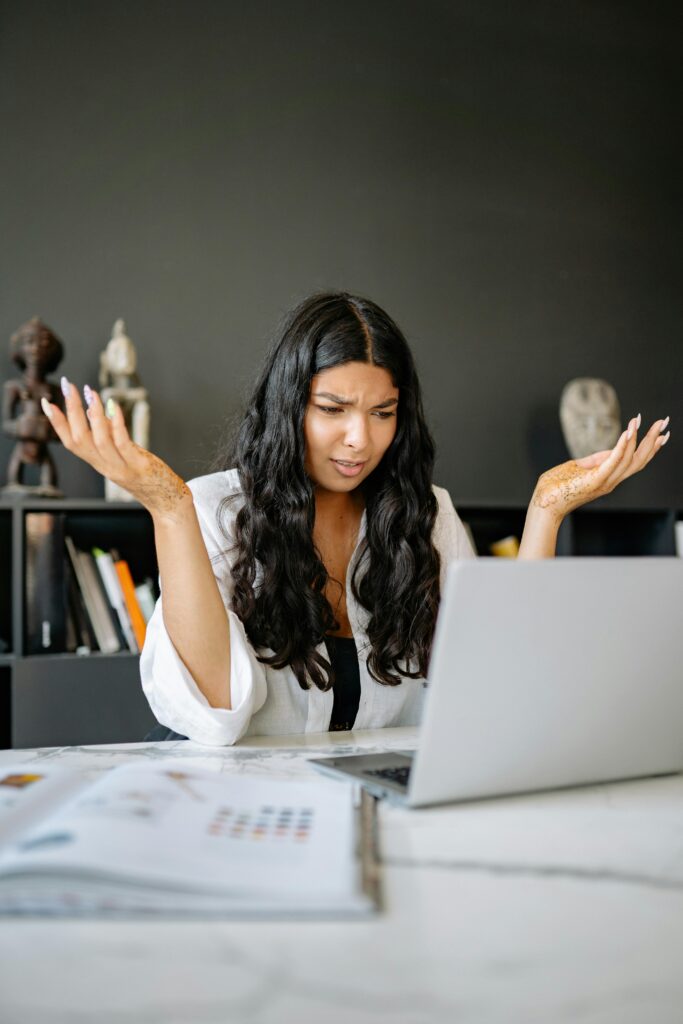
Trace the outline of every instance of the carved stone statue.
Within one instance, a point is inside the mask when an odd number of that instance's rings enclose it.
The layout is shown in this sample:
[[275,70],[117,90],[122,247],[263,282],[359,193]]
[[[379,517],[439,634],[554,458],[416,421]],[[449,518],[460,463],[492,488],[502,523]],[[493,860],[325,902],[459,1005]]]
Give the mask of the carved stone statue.
[[[7,471],[7,485],[1,489],[4,497],[32,496],[63,497],[63,493],[57,488],[57,470],[48,449],[48,441],[58,442],[59,438],[41,408],[42,397],[64,409],[64,400],[59,386],[46,380],[46,375],[55,371],[62,360],[64,353],[62,342],[38,317],[34,317],[18,329],[10,340],[10,357],[22,373],[21,379],[8,380],[4,386],[2,418],[4,434],[18,440],[11,455]],[[31,465],[39,468],[39,485],[24,484],[24,473]]]
[[613,447],[621,432],[621,417],[619,401],[615,389],[606,381],[595,378],[576,378],[567,383],[563,390],[560,405],[560,419],[565,442],[572,458],[579,459],[598,451],[602,451]]
[[[99,383],[101,400],[105,406],[108,399],[113,398],[121,408],[130,437],[136,443],[145,449],[149,448],[150,409],[147,390],[142,386],[136,370],[137,364],[137,354],[132,341],[127,335],[124,321],[120,319],[115,322],[111,338],[100,357]],[[107,500],[136,500],[123,488],[105,477],[105,496]]]

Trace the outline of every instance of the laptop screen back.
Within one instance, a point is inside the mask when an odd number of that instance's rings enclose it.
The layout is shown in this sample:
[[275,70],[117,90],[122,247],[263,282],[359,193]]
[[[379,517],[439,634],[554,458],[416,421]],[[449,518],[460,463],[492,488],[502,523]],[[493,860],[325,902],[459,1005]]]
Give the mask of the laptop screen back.
[[450,564],[438,622],[429,674],[429,692],[410,787],[410,804],[473,798],[671,772],[683,769],[683,560],[675,558],[593,558],[516,561],[483,559]]

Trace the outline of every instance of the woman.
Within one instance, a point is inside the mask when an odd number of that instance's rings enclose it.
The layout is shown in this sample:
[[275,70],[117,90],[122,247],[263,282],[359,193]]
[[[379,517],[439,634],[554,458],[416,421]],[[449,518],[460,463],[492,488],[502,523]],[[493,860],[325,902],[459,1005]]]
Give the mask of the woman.
[[[316,294],[299,305],[286,320],[266,361],[239,432],[233,468],[184,482],[163,461],[131,442],[120,407],[103,410],[98,394],[86,386],[87,419],[76,388],[63,380],[67,416],[45,401],[43,406],[64,446],[133,494],[149,511],[153,519],[162,593],[150,622],[141,661],[142,685],[156,717],[175,734],[213,745],[232,744],[244,735],[304,732],[416,724],[420,719],[429,656],[446,563],[475,555],[446,490],[432,486],[434,447],[423,414],[419,384],[410,350],[399,328],[375,303],[343,292]],[[540,476],[528,510],[519,558],[553,557],[559,524],[569,511],[612,490],[622,480],[643,468],[670,436],[659,436],[667,422],[658,420],[636,448],[640,417],[631,421],[613,449],[556,467]]]

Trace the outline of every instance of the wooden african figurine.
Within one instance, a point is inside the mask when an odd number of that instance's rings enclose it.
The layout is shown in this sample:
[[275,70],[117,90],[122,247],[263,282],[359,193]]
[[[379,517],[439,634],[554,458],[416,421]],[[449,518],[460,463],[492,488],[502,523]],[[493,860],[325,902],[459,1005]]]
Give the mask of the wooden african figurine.
[[[57,470],[48,449],[48,442],[58,442],[58,437],[41,408],[42,397],[64,409],[64,400],[59,386],[46,379],[47,374],[54,372],[62,360],[64,353],[63,344],[50,328],[43,323],[39,317],[34,317],[19,328],[10,340],[10,357],[22,373],[21,379],[8,380],[4,386],[2,417],[3,433],[17,441],[10,458],[7,471],[7,485],[1,489],[4,497],[16,497],[29,494],[50,497],[64,497],[57,487]],[[24,484],[24,472],[31,466],[39,466],[39,483],[35,485]]]

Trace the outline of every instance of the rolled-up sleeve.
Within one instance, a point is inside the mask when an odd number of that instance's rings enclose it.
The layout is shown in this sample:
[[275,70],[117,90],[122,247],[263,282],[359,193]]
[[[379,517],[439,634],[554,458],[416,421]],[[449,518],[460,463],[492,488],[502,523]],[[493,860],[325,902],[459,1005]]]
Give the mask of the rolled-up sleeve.
[[442,592],[445,585],[446,573],[448,564],[455,560],[476,558],[477,554],[469,535],[462,521],[454,508],[450,495],[446,489],[439,487],[434,487],[434,491],[437,497],[439,508],[433,534],[433,540],[441,557],[441,584]]
[[200,526],[211,560],[219,590],[229,619],[230,637],[230,670],[231,710],[211,707],[176,650],[166,629],[163,618],[163,593],[159,598],[147,626],[146,636],[140,660],[141,687],[158,722],[199,743],[215,746],[234,744],[245,734],[251,718],[265,703],[267,692],[265,671],[248,639],[242,622],[230,608],[231,582],[229,578],[229,562],[225,551],[211,556],[209,509],[202,511],[202,493],[195,493],[194,481],[190,481]]

